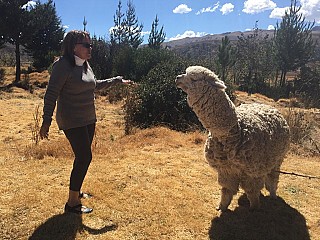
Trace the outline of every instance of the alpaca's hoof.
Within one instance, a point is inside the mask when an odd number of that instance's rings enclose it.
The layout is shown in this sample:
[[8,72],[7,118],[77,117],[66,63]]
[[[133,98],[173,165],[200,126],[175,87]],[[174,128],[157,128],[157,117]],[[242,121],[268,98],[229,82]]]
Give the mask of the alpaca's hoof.
[[226,207],[224,207],[220,205],[216,207],[216,210],[219,211],[225,212],[229,209]]

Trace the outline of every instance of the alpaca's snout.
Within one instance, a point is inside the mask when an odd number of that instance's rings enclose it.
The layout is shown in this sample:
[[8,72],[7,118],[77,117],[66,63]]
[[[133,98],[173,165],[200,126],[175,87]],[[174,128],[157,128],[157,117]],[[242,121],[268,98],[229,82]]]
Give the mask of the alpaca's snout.
[[186,74],[182,74],[177,76],[175,81],[177,86],[177,87],[181,87],[183,79],[185,75]]

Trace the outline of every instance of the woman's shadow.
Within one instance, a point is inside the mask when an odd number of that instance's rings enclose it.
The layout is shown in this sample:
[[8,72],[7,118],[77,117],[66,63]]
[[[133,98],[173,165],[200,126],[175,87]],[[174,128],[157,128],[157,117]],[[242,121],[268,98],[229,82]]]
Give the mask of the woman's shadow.
[[86,231],[91,234],[96,235],[105,233],[109,231],[117,230],[117,225],[113,224],[105,226],[99,229],[94,229],[87,226],[83,224],[81,215],[77,214],[67,213],[56,215],[50,218],[45,222],[38,227],[29,238],[29,240],[74,240],[78,232]]
[[224,239],[229,240],[295,240],[310,240],[310,237],[304,216],[300,214],[297,210],[289,206],[282,198],[272,199],[269,197],[260,196],[261,205],[261,209],[251,212],[249,210],[249,203],[245,195],[244,195],[239,198],[239,206],[233,211],[228,211],[223,213],[219,216],[214,218],[211,222],[211,226],[209,232],[209,240],[220,240]]

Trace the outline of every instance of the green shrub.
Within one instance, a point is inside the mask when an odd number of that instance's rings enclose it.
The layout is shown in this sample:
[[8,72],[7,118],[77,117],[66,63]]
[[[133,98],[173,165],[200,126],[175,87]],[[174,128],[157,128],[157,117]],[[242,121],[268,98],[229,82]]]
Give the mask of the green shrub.
[[186,99],[186,94],[176,87],[175,82],[176,76],[184,72],[188,64],[186,61],[180,60],[169,61],[159,64],[151,70],[133,90],[127,99],[124,107],[125,113],[125,119],[126,133],[129,134],[134,127],[142,128],[146,128],[159,125],[163,125],[168,127],[173,130],[186,131],[197,128],[201,128],[201,124],[194,113],[188,105]]
[[145,48],[140,48],[136,50],[135,55],[134,61],[135,61],[134,65],[135,65],[134,69],[135,73],[134,73],[136,82],[137,81],[139,81],[149,73],[149,71],[159,64],[159,63],[164,62],[172,61],[176,58],[175,57],[173,52],[166,49],[155,49],[148,47],[143,47]]

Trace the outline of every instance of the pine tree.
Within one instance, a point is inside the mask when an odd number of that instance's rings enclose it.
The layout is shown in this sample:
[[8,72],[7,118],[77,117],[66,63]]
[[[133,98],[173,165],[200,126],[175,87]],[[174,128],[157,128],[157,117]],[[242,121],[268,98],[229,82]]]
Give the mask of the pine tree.
[[143,25],[138,23],[138,18],[136,17],[135,8],[131,0],[130,0],[126,3],[128,8],[126,12],[125,26],[126,38],[125,42],[130,46],[134,48],[138,48],[138,47],[143,41],[141,34],[143,27]]
[[113,46],[123,44],[125,40],[125,30],[124,15],[122,12],[122,5],[121,0],[119,0],[118,5],[116,12],[116,13],[114,16],[114,26],[111,30],[110,37],[110,41]]
[[236,60],[235,67],[235,74],[241,86],[242,90],[248,91],[250,93],[258,92],[263,93],[264,87],[265,89],[266,82],[270,77],[273,72],[272,70],[273,66],[273,55],[270,53],[272,49],[271,46],[271,41],[268,41],[269,35],[262,36],[261,32],[258,28],[256,23],[253,33],[247,36],[242,35],[238,37],[237,46]]
[[118,7],[114,16],[114,26],[111,31],[110,36],[110,41],[113,47],[117,48],[124,45],[129,47],[136,48],[143,42],[143,38],[141,37],[141,33],[144,25],[138,23],[138,20],[136,16],[134,4],[129,0],[127,4],[127,8],[126,13],[122,13],[122,5],[121,0],[119,0]]
[[235,53],[234,49],[233,49],[229,39],[228,36],[226,36],[222,38],[221,45],[219,46],[217,58],[216,62],[217,66],[218,73],[221,80],[225,82],[227,78],[227,73],[229,68],[233,66],[235,63]]
[[61,25],[61,20],[58,18],[55,7],[52,0],[48,0],[48,2],[43,4],[37,1],[36,5],[29,10],[29,21],[28,28],[33,30],[27,35],[29,35],[25,45],[28,52],[32,54],[33,58],[33,65],[37,70],[41,70],[46,68],[52,63],[55,56],[59,54],[61,47],[61,42],[63,38],[65,32]]
[[293,71],[305,65],[311,58],[313,54],[315,45],[312,38],[312,30],[314,23],[307,22],[306,24],[305,19],[300,12],[301,8],[297,6],[296,0],[292,0],[291,5],[289,11],[286,11],[281,23],[276,26],[274,42],[274,47],[275,45],[277,63],[281,72],[280,83],[281,87],[285,86],[286,80],[286,75],[288,71]]
[[13,84],[17,84],[20,80],[21,67],[20,58],[20,46],[24,43],[25,39],[25,35],[30,31],[27,27],[27,11],[24,6],[28,3],[28,0],[0,0],[0,33],[2,40],[9,43],[14,44],[15,48],[16,70],[16,75]]
[[159,32],[158,28],[159,20],[157,16],[157,14],[155,18],[155,19],[152,24],[152,28],[149,37],[148,42],[148,46],[151,48],[156,49],[160,49],[162,43],[164,42],[166,35],[163,29],[163,25],[160,30]]

